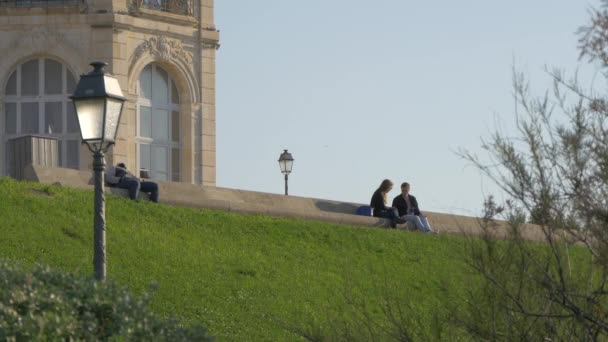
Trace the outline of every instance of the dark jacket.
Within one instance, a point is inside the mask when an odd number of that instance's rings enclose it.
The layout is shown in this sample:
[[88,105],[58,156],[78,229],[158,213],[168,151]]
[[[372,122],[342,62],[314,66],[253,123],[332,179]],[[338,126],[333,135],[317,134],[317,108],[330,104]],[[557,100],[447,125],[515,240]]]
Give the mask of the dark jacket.
[[[410,208],[408,208],[407,202],[404,197],[401,194],[394,198],[394,199],[392,203],[392,206],[398,209],[399,212],[399,216],[402,216],[408,214]],[[408,194],[408,196],[412,205],[413,213],[416,215],[420,215],[420,212],[416,198],[413,196]]]
[[373,216],[378,217],[383,217],[382,213],[387,211],[390,208],[387,208],[384,202],[384,199],[380,190],[376,190],[373,195],[371,199],[370,206],[374,209],[373,212]]

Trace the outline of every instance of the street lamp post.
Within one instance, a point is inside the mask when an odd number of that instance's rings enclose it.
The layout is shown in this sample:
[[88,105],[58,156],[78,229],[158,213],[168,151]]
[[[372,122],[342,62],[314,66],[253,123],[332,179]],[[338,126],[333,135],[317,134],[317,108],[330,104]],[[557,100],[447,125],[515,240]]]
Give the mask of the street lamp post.
[[283,153],[280,156],[279,160],[278,160],[280,167],[281,171],[284,175],[285,181],[285,195],[288,195],[288,175],[291,173],[293,165],[294,159],[287,149],[285,149]]
[[82,75],[71,99],[75,108],[82,140],[93,154],[93,166],[95,193],[94,200],[94,256],[93,260],[95,277],[99,280],[104,280],[106,276],[105,224],[105,198],[104,189],[105,153],[114,144],[123,106],[126,99],[123,95],[118,80],[104,71],[105,62],[94,62],[90,64],[94,69],[86,75]]

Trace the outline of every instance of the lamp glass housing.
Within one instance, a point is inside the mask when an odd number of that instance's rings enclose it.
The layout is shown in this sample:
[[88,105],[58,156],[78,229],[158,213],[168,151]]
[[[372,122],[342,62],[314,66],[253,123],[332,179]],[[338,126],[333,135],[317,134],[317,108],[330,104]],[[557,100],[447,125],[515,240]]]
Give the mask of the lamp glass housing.
[[281,171],[283,174],[287,174],[291,173],[293,165],[294,160],[291,154],[286,150],[284,150],[284,151],[280,156],[279,160],[278,160]]
[[105,149],[115,142],[117,132],[124,103],[126,99],[123,95],[118,80],[114,77],[105,73],[103,69],[107,64],[103,62],[92,62],[94,70],[85,75],[82,75],[71,98],[74,104],[83,143],[86,143],[96,151]]
[[105,98],[86,98],[84,99],[75,99],[73,100],[83,141],[101,141],[103,136],[104,122]]
[[281,172],[285,174],[286,172],[287,174],[291,173],[293,165],[293,160],[280,160],[279,163],[280,164]]
[[109,97],[106,101],[106,115],[105,120],[104,139],[105,141],[114,142],[117,134],[119,121],[123,106],[123,102]]

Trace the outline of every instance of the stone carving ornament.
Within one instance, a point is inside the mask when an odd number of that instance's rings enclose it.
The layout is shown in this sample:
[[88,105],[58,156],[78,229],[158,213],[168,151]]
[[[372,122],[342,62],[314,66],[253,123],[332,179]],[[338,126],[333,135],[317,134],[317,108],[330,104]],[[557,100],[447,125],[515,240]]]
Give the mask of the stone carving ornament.
[[62,34],[57,31],[53,31],[37,28],[32,31],[30,38],[32,46],[41,50],[45,49],[51,46],[56,46],[62,44],[66,38]]
[[29,48],[34,52],[45,52],[66,42],[65,36],[61,32],[53,30],[48,30],[41,28],[34,28],[24,36],[20,35],[13,41],[13,48],[25,47]]
[[132,58],[131,65],[137,62],[143,55],[147,53],[159,59],[167,61],[176,60],[180,60],[188,65],[192,65],[192,53],[185,50],[179,41],[160,36],[161,37],[151,37],[140,44],[135,51]]
[[12,39],[8,39],[4,42],[0,42],[0,70],[7,70],[14,67],[23,58],[38,54],[58,57],[64,63],[71,66],[75,66],[79,65],[80,47],[74,44],[65,33],[58,30],[50,29],[46,29],[42,27],[37,27],[27,31],[14,35]]

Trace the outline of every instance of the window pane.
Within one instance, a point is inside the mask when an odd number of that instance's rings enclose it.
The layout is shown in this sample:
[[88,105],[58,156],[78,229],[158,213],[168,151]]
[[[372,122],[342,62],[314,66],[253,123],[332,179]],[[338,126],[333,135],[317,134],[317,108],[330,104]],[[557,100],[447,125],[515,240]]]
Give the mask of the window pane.
[[111,99],[106,99],[106,111],[105,126],[104,130],[105,138],[109,140],[113,140],[117,136],[118,126],[123,103],[119,101]]
[[173,110],[172,115],[172,124],[171,129],[172,127],[171,139],[172,141],[177,142],[179,141],[179,133],[180,129],[179,124],[179,112]]
[[66,70],[67,78],[67,93],[71,95],[74,92],[76,84],[75,79],[71,72],[68,70]]
[[61,94],[62,92],[63,81],[62,80],[62,65],[55,61],[48,59],[44,60],[45,67],[44,80],[45,90],[45,94]]
[[165,141],[169,141],[169,122],[168,111],[165,110],[153,109],[152,122],[152,137],[154,140]]
[[153,171],[151,180],[162,181],[168,181],[168,177],[167,174],[158,172],[154,172]]
[[44,129],[44,133],[49,134],[60,134],[63,132],[62,121],[62,102],[46,102],[45,105],[45,114]]
[[177,148],[173,148],[172,151],[172,181],[177,182],[179,182],[180,170],[180,150]]
[[151,148],[152,174],[152,178],[158,180],[168,180],[168,169],[167,171],[168,162],[167,158],[168,150],[166,147],[154,146],[154,144]]
[[145,137],[151,137],[152,135],[152,128],[151,108],[143,106],[140,106],[140,136]]
[[9,79],[6,90],[6,95],[16,95],[17,93],[17,73],[16,71],[12,73]]
[[5,133],[8,134],[16,134],[17,132],[17,121],[16,104],[14,103],[6,103],[5,106],[6,113],[5,118]]
[[78,140],[68,140],[67,143],[67,165],[65,165],[69,168],[78,169],[79,167],[80,145],[80,141]]
[[177,91],[177,89],[174,82],[171,82],[172,88],[172,103],[177,104],[179,104],[179,95]]
[[74,106],[72,102],[68,102],[67,104],[66,102],[67,109],[66,107],[67,113],[67,133],[79,133],[79,129],[76,114],[74,108]]
[[38,60],[33,60],[23,64],[21,67],[21,95],[39,95],[38,79],[39,81],[38,66]]
[[151,168],[150,149],[150,145],[145,144],[141,144],[139,145],[140,149],[140,170],[148,170],[148,172]]
[[151,69],[152,69],[150,65],[147,65],[142,71],[139,80],[140,96],[147,99],[151,99],[152,93],[151,88],[152,90],[152,84]]
[[161,103],[169,103],[168,96],[168,75],[164,70],[159,67],[158,66],[153,74],[152,83],[153,89],[152,98],[154,102]]
[[38,103],[21,103],[21,133],[39,133],[39,110]]

